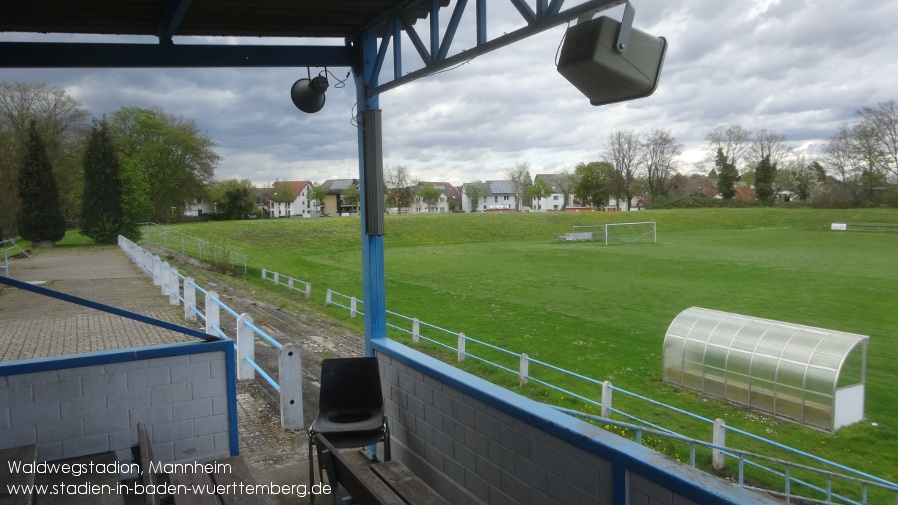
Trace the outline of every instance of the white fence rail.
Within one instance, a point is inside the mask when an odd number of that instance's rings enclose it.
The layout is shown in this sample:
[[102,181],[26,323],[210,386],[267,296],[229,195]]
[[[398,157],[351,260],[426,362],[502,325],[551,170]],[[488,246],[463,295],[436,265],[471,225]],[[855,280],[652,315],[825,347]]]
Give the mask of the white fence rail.
[[[236,349],[237,380],[254,380],[256,371],[279,393],[282,428],[286,430],[303,430],[302,374],[299,347],[294,344],[282,344],[257,327],[248,313],[239,314],[222,301],[216,292],[203,289],[191,278],[186,278],[159,257],[147,251],[124,237],[119,237],[119,245],[138,266],[153,279],[154,285],[159,286],[162,295],[168,296],[171,305],[183,305],[185,320],[196,321],[198,316],[205,322],[205,333],[234,341]],[[274,380],[255,360],[255,336],[261,337],[278,350],[278,381]],[[236,333],[232,339],[222,327],[222,311],[234,318]],[[204,296],[203,311],[197,304],[197,292]]]
[[264,269],[262,269],[261,275],[263,280],[270,280],[276,285],[285,286],[289,289],[303,293],[306,299],[309,299],[311,295],[311,283]]

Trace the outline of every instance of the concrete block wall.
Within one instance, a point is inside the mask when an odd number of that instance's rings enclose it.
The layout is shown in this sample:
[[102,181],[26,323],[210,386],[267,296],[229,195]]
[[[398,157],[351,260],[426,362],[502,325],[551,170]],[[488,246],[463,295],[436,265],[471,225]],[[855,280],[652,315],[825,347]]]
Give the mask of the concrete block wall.
[[378,338],[373,346],[381,365],[381,378],[391,432],[393,455],[452,504],[531,505],[555,504],[674,505],[729,503],[775,503],[764,496],[716,479],[644,447],[480,379],[392,341]]
[[114,450],[121,461],[131,461],[130,447],[137,443],[137,422],[147,424],[156,459],[164,462],[205,460],[229,456],[236,451],[231,422],[236,416],[230,398],[235,392],[229,387],[228,354],[220,342],[175,345],[81,356],[69,359],[51,359],[0,365],[0,448],[38,443],[40,460],[54,460]]

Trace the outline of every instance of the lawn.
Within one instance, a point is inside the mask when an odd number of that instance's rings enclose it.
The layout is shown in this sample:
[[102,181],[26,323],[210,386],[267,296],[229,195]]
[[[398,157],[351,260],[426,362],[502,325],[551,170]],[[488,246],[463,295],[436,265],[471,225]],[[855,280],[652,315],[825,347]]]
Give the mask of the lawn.
[[[776,209],[705,209],[623,213],[475,214],[387,217],[385,247],[387,308],[394,311],[552,364],[711,418],[722,418],[731,425],[893,481],[898,480],[898,369],[898,324],[896,307],[898,233],[836,232],[829,229],[832,222],[898,222],[898,211],[882,209],[847,210]],[[691,305],[869,335],[866,411],[867,420],[831,435],[688,392],[661,382],[661,345],[668,325],[678,313]],[[359,218],[328,218],[205,223],[177,226],[179,230],[246,254],[254,272],[263,267],[313,283],[313,304],[322,305],[326,288],[361,297]],[[609,246],[584,242],[560,242],[554,239],[579,224],[656,220],[659,242]],[[668,427],[708,440],[711,430],[617,394],[615,407],[668,423]],[[599,400],[597,387],[531,366],[531,374],[543,374],[562,387]],[[565,396],[530,383],[521,392],[540,400],[592,411]],[[517,378],[508,373],[468,362],[464,366],[510,388],[517,388]],[[469,350],[516,368],[517,362],[469,343]],[[755,444],[731,436],[728,445],[769,453]],[[670,448],[667,452],[682,458],[684,448]],[[330,311],[346,318],[345,311]]]

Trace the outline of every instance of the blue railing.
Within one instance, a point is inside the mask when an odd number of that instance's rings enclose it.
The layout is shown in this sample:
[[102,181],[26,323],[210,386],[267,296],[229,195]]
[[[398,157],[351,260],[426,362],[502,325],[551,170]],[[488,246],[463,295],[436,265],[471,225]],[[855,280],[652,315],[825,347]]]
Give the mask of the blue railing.
[[[183,306],[185,319],[194,322],[198,316],[204,321],[206,334],[233,341],[236,350],[237,380],[252,380],[256,371],[281,396],[281,422],[284,429],[303,429],[302,401],[296,401],[301,395],[301,366],[299,348],[292,344],[283,345],[254,324],[249,314],[240,314],[221,300],[214,291],[204,289],[191,278],[184,276],[171,266],[124,237],[119,237],[119,244],[129,257],[153,279],[154,284],[161,287],[162,294],[168,296],[172,305]],[[255,358],[255,336],[259,336],[280,351],[278,375],[282,382],[299,385],[296,391],[283,391],[280,384],[258,364]],[[232,337],[223,329],[220,320],[221,309],[235,319],[236,334]],[[204,297],[204,310],[200,309],[197,302],[197,291]]]
[[[828,470],[814,469],[817,474],[826,476],[829,483],[834,477],[843,482],[864,482],[859,502],[832,491],[831,487],[822,488],[782,472],[746,458],[755,456],[751,453],[727,448],[723,443],[725,435],[711,443],[695,440],[697,444],[719,449],[724,455],[738,460],[740,476],[746,465],[778,477],[785,477],[784,492],[773,492],[785,496],[797,496],[791,488],[793,484],[827,496],[826,500],[835,499],[840,501],[826,501],[821,503],[853,503],[867,504],[867,486],[894,493],[898,504],[898,484],[750,433],[727,425],[721,420],[713,420],[612,385],[609,381],[600,381],[530,357],[523,353],[517,353],[477,339],[388,310],[387,327],[410,336],[413,344],[423,340],[455,353],[459,362],[471,358],[518,377],[521,386],[531,381],[601,409],[603,415],[594,417],[610,425],[627,424],[609,420],[612,412],[641,425],[639,433],[647,430],[677,439],[689,439],[684,435],[621,410],[612,407],[612,391],[658,407],[671,411],[712,426],[720,426],[718,431],[738,434],[801,458],[807,458],[814,462],[856,476],[842,475]],[[589,384],[602,387],[602,401],[559,387],[548,380],[534,377],[530,369],[531,364],[584,381]],[[357,307],[364,302],[360,299],[328,289],[327,304],[337,306],[361,314]],[[467,347],[470,342],[495,352],[499,358],[512,357],[519,362],[518,369],[499,363],[497,358],[488,358],[471,352]],[[799,463],[783,462],[787,468],[813,468]],[[446,336],[452,336],[455,345],[446,342]],[[763,455],[760,461],[777,460]],[[348,306],[335,300],[350,300]],[[803,497],[814,502],[815,497]],[[429,336],[423,333],[430,329]],[[405,323],[394,322],[398,319]]]
[[1,262],[0,263],[0,275],[8,277],[10,276],[9,271],[9,263],[10,251],[17,249],[21,254],[28,255],[26,251],[16,244],[15,239],[9,239],[0,241],[0,250],[2,250],[2,255],[0,255]]

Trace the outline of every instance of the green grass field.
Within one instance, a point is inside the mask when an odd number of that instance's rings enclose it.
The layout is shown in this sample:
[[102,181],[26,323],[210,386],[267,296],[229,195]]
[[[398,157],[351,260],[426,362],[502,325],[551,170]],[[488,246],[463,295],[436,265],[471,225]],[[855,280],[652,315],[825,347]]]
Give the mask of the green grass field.
[[[898,480],[898,412],[898,321],[896,308],[898,279],[898,233],[833,232],[831,222],[898,222],[898,211],[882,209],[853,210],[765,209],[657,210],[637,213],[471,214],[387,217],[385,243],[387,308],[394,311],[552,364],[708,417],[725,419],[728,424],[893,481]],[[661,382],[661,347],[667,327],[678,312],[696,306],[869,335],[866,411],[867,420],[831,435],[688,392]],[[204,223],[177,226],[178,230],[245,254],[256,273],[262,267],[313,283],[313,304],[322,305],[326,288],[361,297],[359,218],[330,218]],[[659,242],[606,246],[593,242],[560,242],[555,239],[577,225],[656,220]],[[710,440],[710,429],[617,394],[614,406],[703,439]],[[599,400],[597,387],[531,366],[531,374],[546,377],[559,386]],[[573,399],[531,384],[521,392],[537,399],[583,410]],[[516,376],[467,361],[465,367],[516,390]],[[766,454],[771,451],[732,435],[727,444]],[[469,343],[468,351],[501,361],[498,354]],[[669,448],[664,451],[680,458],[689,448]],[[342,309],[329,310],[340,317],[348,317]],[[513,370],[517,361],[504,360]]]

